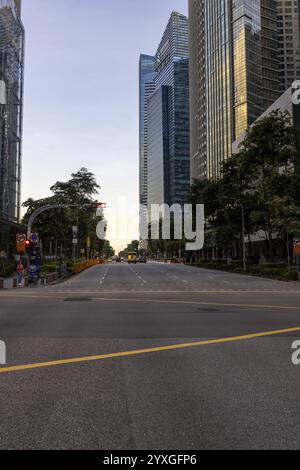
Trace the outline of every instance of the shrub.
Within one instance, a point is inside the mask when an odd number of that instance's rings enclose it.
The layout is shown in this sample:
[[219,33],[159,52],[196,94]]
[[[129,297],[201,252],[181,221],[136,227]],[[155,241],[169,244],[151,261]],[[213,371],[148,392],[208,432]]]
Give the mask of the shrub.
[[13,260],[9,260],[3,259],[4,260],[0,260],[0,277],[4,277],[5,278],[10,276],[15,273],[16,273],[17,263],[17,262]]
[[264,265],[260,266],[260,270],[261,274],[263,274],[278,277],[282,274],[283,270],[282,267],[271,267],[263,266]]
[[[247,273],[257,275],[274,277],[275,278],[280,278],[285,280],[296,281],[298,280],[298,273],[295,271],[289,271],[285,263],[273,263],[255,264],[253,260],[247,260]],[[197,267],[204,267],[210,269],[225,271],[238,272],[243,272],[243,261],[239,260],[234,260],[228,265],[225,260],[200,260]]]
[[288,280],[293,281],[297,281],[298,279],[298,272],[296,271],[288,271],[288,269],[281,273],[281,277]]
[[43,273],[47,274],[52,273],[58,272],[59,270],[59,266],[55,264],[44,264],[41,269]]
[[241,260],[234,260],[231,262],[231,266],[233,267],[233,269],[239,270],[243,268],[243,261]]
[[200,260],[199,261],[199,265],[208,265],[213,264],[217,266],[221,266],[228,263],[226,259],[202,259]]
[[74,272],[74,263],[70,261],[68,261],[67,263],[66,261],[66,265],[67,267],[68,273],[73,274]]
[[287,268],[287,264],[285,263],[264,263],[260,265],[263,269],[281,269],[281,271],[285,270]]

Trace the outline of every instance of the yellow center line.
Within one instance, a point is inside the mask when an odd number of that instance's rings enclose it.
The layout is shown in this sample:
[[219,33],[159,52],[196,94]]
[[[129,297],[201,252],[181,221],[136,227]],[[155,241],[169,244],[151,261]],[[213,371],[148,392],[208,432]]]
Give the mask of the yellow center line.
[[284,306],[260,304],[238,304],[218,302],[209,302],[193,301],[169,300],[147,299],[139,299],[117,298],[109,298],[95,297],[90,300],[96,301],[117,302],[148,303],[169,304],[190,305],[213,306],[217,306],[239,308],[245,308],[272,309],[295,310],[300,310],[300,306]]
[[193,348],[203,346],[222,344],[248,340],[297,332],[300,332],[300,327],[292,328],[266,332],[256,333],[233,337],[219,339],[205,340],[195,342],[158,347],[106,354],[76,358],[37,363],[0,368],[0,374],[3,373],[15,372],[63,365],[93,362],[104,360],[149,354],[160,352]]
[[[300,306],[275,305],[263,304],[243,304],[235,303],[213,302],[209,301],[205,302],[197,301],[160,299],[146,299],[124,298],[116,297],[118,298],[98,297],[90,297],[90,300],[94,301],[113,302],[143,303],[166,304],[189,305],[214,306],[226,307],[235,308],[247,308],[270,309],[276,309],[287,310],[300,311]],[[43,296],[29,296],[17,297],[20,299],[33,299],[50,300],[56,302],[61,301],[68,297],[64,294],[61,298],[57,297],[56,298]],[[76,301],[77,297],[72,297],[72,300]],[[89,293],[85,293],[86,297]],[[96,293],[91,293],[94,295]],[[79,295],[78,299],[80,299]]]
[[99,293],[99,295],[106,295],[133,294],[137,295],[154,294],[257,294],[288,295],[293,294],[300,295],[300,291],[259,290],[228,290],[188,290],[180,291],[181,290],[170,291],[148,290],[142,291],[116,291],[118,290],[110,291],[73,291],[56,291],[42,292],[38,294],[33,294],[25,292],[23,293],[18,292],[10,293],[4,293],[0,292],[0,298],[7,298],[18,299],[29,298],[52,299],[54,294],[64,297],[68,295],[94,295]]

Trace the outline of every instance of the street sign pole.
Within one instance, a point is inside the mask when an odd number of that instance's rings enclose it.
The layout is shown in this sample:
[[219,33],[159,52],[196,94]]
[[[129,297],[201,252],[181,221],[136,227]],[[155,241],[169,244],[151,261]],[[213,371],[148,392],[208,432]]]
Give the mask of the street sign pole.
[[247,262],[246,251],[245,232],[245,215],[244,208],[243,204],[241,204],[242,218],[242,238],[243,256],[243,271],[246,272],[247,270]]
[[72,253],[73,261],[75,264],[76,258],[76,247],[78,243],[78,228],[77,226],[73,226],[72,229],[73,238],[72,243]]
[[300,280],[299,266],[300,254],[300,238],[296,238],[298,239],[294,239],[294,255],[296,259],[296,264],[297,268],[298,278]]

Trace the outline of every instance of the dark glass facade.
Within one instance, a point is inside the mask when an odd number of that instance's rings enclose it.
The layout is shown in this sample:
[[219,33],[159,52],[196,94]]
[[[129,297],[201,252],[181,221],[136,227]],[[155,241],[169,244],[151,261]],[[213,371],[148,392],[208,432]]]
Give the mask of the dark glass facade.
[[0,81],[5,84],[5,103],[0,105],[0,115],[1,119],[0,134],[0,219],[15,222],[20,220],[21,193],[20,195],[21,185],[22,127],[23,107],[23,81],[24,59],[24,29],[20,17],[21,2],[12,0],[0,0]]
[[[148,156],[149,166],[148,192],[149,196],[148,204],[184,204],[187,199],[187,194],[190,184],[189,143],[189,60],[188,19],[183,15],[173,12],[157,51],[156,56],[155,95],[149,98],[149,152]],[[158,174],[159,170],[164,174]]]
[[278,15],[279,41],[280,81],[280,88],[282,93],[288,89],[292,84],[294,80],[300,80],[300,0],[278,0]]
[[153,204],[160,204],[164,203],[169,204],[170,200],[170,186],[169,182],[170,162],[169,139],[169,107],[170,87],[166,86],[161,86],[153,93],[148,102],[149,118],[148,128],[150,137],[148,151],[149,158],[148,181],[148,204],[149,208]]
[[205,47],[205,11],[204,0],[189,0],[189,13],[190,39],[189,43],[190,49],[189,67],[190,77],[190,130],[191,182],[196,178],[204,178],[206,174],[206,122],[205,118],[206,108],[206,79],[205,72],[206,68]]
[[140,194],[139,200],[140,204],[147,206],[148,200],[148,99],[155,90],[155,85],[154,81],[155,73],[155,57],[147,55],[141,55],[139,65],[139,144],[139,196]]
[[273,0],[189,0],[190,21],[190,44],[191,56],[190,61],[191,91],[190,95],[191,107],[191,149],[190,162],[192,179],[219,178],[221,163],[231,155],[233,142],[280,96],[279,85],[278,50],[277,15],[277,2]]
[[221,161],[231,152],[231,146],[234,122],[232,112],[233,107],[232,88],[233,81],[232,46],[232,35],[229,27],[232,23],[232,12],[228,1],[213,0],[205,2],[205,53],[206,63],[205,67],[206,95],[205,113],[202,117],[206,123],[206,135],[207,141],[206,156],[206,160],[204,164],[204,176],[212,177],[216,176],[219,170]]

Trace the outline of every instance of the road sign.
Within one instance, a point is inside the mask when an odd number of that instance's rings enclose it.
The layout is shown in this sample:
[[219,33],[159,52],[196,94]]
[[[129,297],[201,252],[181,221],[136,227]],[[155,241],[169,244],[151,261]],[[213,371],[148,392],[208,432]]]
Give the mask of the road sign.
[[300,255],[300,238],[296,238],[298,239],[294,239],[294,255]]
[[37,243],[39,242],[39,238],[37,233],[32,233],[31,236],[31,242],[33,243]]
[[20,253],[24,253],[26,249],[26,234],[17,234],[16,237],[16,244],[17,252]]
[[23,243],[17,243],[16,250],[17,248],[17,253],[24,253],[26,250],[26,246],[25,242],[21,242]]
[[78,228],[77,226],[73,226],[72,229],[73,235],[73,239],[72,243],[75,245],[79,244],[78,243]]
[[18,243],[22,243],[26,241],[26,234],[17,234],[16,237],[16,242]]

